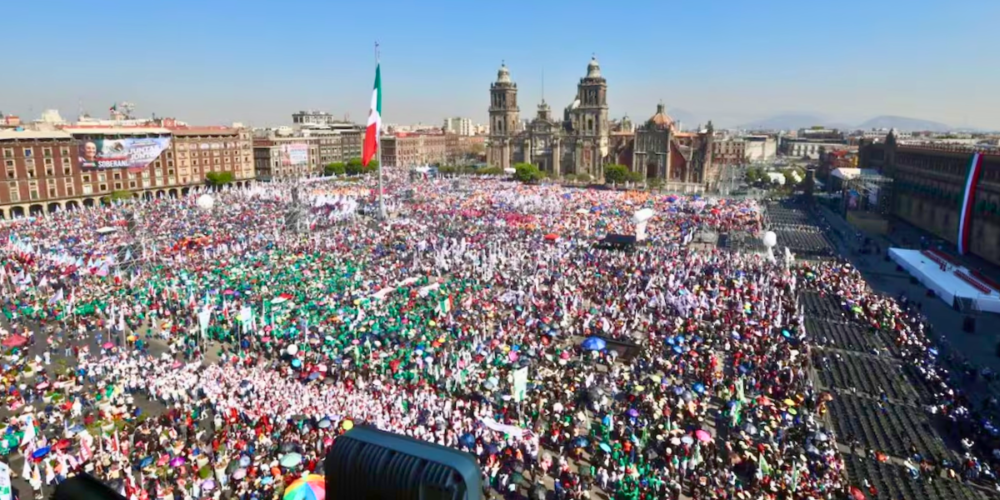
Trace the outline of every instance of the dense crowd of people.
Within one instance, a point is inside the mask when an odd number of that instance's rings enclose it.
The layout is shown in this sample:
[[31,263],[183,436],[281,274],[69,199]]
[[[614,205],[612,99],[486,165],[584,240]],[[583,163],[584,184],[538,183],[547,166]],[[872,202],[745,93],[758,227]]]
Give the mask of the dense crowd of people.
[[[214,204],[198,202],[203,193],[64,212],[0,227],[6,429],[3,444],[9,460],[23,456],[23,467],[12,468],[37,493],[79,471],[88,471],[132,498],[273,498],[302,473],[323,473],[323,457],[339,436],[356,425],[367,425],[468,451],[480,461],[485,485],[500,495],[532,494],[540,486],[563,498],[586,498],[597,489],[617,498],[834,498],[849,492],[834,433],[821,422],[831,395],[817,390],[808,377],[811,345],[795,297],[804,288],[843,297],[845,310],[892,332],[931,378],[939,376],[921,333],[896,302],[872,295],[858,273],[843,265],[785,267],[757,255],[691,249],[682,243],[696,230],[760,233],[762,219],[754,201],[520,185],[491,179],[411,180],[389,176],[390,220],[381,222],[362,215],[374,202],[373,190],[363,183],[276,184],[212,193]],[[654,211],[645,242],[629,252],[594,246],[606,234],[633,232],[632,214],[645,207]],[[297,195],[301,191],[310,231],[288,231],[284,216]],[[962,420],[961,401],[952,397],[937,409]],[[977,475],[989,474],[989,461],[972,468]],[[525,368],[527,384],[514,382]],[[970,425],[964,437],[980,439]]]

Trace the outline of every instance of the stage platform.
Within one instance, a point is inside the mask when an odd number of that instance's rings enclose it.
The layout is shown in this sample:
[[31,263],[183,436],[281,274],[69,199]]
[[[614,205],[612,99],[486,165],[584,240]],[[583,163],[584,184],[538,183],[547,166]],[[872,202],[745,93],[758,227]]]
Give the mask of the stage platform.
[[1000,292],[974,276],[970,270],[960,265],[947,255],[931,250],[916,250],[897,248],[889,248],[889,257],[949,305],[953,305],[956,297],[972,300],[980,311],[1000,314]]

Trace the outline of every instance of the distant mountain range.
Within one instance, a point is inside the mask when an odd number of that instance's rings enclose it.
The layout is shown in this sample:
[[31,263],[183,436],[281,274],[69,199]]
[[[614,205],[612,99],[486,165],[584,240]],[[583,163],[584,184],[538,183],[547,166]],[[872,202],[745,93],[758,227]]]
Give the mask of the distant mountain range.
[[926,120],[895,116],[886,115],[876,117],[866,121],[856,127],[859,129],[871,129],[894,128],[904,131],[918,131],[947,132],[955,129],[951,126],[938,122]]
[[902,131],[921,131],[944,132],[955,130],[950,126],[939,122],[905,117],[886,115],[875,117],[860,124],[854,125],[829,121],[829,119],[821,115],[804,113],[789,113],[758,120],[741,125],[737,128],[748,129],[777,130],[795,130],[817,126],[823,126],[829,128],[852,130],[885,129],[895,128]]

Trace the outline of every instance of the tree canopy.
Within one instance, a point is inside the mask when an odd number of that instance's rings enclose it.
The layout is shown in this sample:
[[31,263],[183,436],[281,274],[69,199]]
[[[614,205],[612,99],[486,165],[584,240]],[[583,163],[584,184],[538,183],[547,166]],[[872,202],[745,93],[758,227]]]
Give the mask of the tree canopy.
[[234,180],[234,174],[230,171],[213,171],[205,174],[205,182],[210,186],[220,186],[232,183]]
[[605,183],[610,184],[623,184],[627,182],[640,182],[644,179],[641,173],[630,171],[627,166],[619,164],[613,164],[605,167],[604,171]]
[[539,170],[537,166],[527,163],[519,163],[514,166],[515,169],[514,178],[519,181],[525,183],[534,183],[539,181],[544,178],[544,173]]

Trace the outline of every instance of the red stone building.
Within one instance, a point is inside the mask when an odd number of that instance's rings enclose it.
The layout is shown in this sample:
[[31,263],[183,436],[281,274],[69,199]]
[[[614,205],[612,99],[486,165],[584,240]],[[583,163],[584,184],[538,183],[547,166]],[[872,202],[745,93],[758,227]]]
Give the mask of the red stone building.
[[[115,192],[127,191],[136,197],[175,197],[187,194],[191,188],[204,184],[205,174],[214,171],[231,171],[238,187],[254,180],[251,136],[248,130],[225,127],[126,127],[74,126],[52,131],[22,131],[0,130],[0,159],[3,163],[0,180],[0,218],[9,218],[93,205]],[[170,139],[168,145],[152,162],[141,169],[85,167],[81,161],[81,145],[100,139],[140,139],[144,138]]]
[[[890,133],[883,142],[864,140],[859,149],[859,167],[876,169],[892,179],[892,214],[951,243],[957,243],[960,204],[972,156],[976,150],[966,146],[897,144],[894,134]],[[979,150],[984,154],[982,175],[974,197],[969,246],[970,252],[996,264],[1000,264],[1000,150]]]

